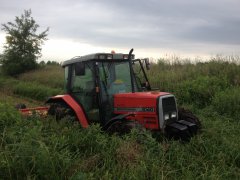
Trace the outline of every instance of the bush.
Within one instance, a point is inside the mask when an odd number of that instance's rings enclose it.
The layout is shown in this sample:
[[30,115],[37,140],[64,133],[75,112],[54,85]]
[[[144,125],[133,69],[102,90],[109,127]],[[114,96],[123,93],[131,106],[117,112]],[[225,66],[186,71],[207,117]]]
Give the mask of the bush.
[[226,115],[229,117],[236,118],[239,120],[240,120],[239,116],[240,108],[240,89],[239,87],[237,88],[231,88],[224,91],[218,92],[215,96],[212,104],[214,108],[218,113],[222,115]]
[[4,87],[4,81],[1,77],[0,80],[0,89]]
[[0,121],[0,132],[3,132],[4,128],[7,127],[8,127],[14,124],[19,118],[20,120],[20,116],[19,114],[14,108],[10,106],[0,102],[0,114],[1,112]]

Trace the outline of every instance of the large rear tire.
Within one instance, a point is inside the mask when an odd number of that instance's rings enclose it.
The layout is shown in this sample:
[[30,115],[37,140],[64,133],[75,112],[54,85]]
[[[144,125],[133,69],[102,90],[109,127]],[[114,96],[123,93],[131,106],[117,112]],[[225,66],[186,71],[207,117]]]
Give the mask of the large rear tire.
[[48,113],[48,115],[54,116],[57,121],[58,121],[62,119],[66,119],[70,121],[77,121],[76,116],[74,112],[66,103],[62,102],[55,102],[57,103],[52,103],[49,108]]

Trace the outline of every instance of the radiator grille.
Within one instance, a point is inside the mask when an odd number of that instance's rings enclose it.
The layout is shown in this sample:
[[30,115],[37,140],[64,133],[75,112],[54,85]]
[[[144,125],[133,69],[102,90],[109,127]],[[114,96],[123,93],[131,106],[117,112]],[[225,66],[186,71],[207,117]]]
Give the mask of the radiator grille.
[[172,113],[170,112],[176,111],[176,107],[175,98],[173,97],[166,97],[168,98],[163,98],[162,101],[163,112],[164,114],[167,113]]
[[167,96],[163,96],[159,97],[159,122],[161,130],[167,124],[176,121],[178,119],[177,114],[177,110],[175,98],[173,95],[165,95]]

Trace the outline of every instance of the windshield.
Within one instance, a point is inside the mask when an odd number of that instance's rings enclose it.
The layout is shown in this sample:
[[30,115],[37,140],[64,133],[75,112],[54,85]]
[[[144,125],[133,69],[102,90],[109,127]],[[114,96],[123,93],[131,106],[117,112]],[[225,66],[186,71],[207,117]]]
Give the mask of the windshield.
[[129,64],[128,62],[100,62],[99,66],[100,78],[101,83],[103,87],[102,89],[109,95],[111,95],[119,93],[123,93],[132,92],[131,79]]
[[150,91],[151,89],[151,87],[147,78],[147,77],[143,64],[140,59],[136,59],[138,60],[134,60],[133,66],[134,76],[135,77],[138,89],[141,89],[143,91]]

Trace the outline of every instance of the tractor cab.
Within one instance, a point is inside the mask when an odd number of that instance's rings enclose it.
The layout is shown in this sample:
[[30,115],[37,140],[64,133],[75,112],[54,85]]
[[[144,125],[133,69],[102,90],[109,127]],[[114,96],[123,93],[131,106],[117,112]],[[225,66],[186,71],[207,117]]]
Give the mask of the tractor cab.
[[[65,87],[66,93],[72,96],[82,107],[86,115],[87,119],[93,122],[99,122],[104,125],[108,120],[112,118],[114,113],[114,95],[121,93],[125,93],[140,92],[146,89],[150,90],[150,86],[147,79],[145,72],[143,68],[143,64],[141,60],[135,60],[133,55],[126,54],[114,53],[97,53],[84,56],[76,57],[64,62],[62,65],[65,70]],[[137,73],[144,75],[140,77],[136,77],[133,70],[133,66],[138,66],[138,70],[140,68],[143,73]]]

